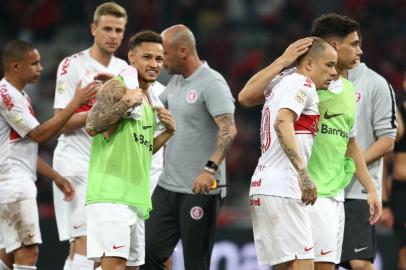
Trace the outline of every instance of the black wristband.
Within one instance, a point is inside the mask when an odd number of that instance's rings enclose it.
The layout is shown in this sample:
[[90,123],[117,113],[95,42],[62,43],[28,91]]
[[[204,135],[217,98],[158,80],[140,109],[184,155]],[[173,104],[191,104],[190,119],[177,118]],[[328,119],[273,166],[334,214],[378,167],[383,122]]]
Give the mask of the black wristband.
[[382,207],[390,207],[390,203],[386,201],[382,201]]
[[206,167],[215,170],[213,171],[217,171],[218,167],[218,165],[216,165],[213,161],[209,160],[208,160],[206,164]]

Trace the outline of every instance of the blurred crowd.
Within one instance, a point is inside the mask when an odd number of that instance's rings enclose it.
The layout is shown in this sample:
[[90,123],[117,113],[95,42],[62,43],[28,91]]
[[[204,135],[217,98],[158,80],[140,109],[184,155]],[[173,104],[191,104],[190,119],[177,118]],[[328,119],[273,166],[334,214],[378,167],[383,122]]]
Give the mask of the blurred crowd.
[[[365,53],[362,57],[362,61],[385,77],[393,85],[399,103],[405,96],[402,84],[406,69],[406,1],[400,0],[258,0],[123,0],[117,2],[127,9],[129,17],[125,39],[117,55],[126,60],[128,37],[140,30],[150,29],[158,32],[173,24],[182,23],[188,26],[196,35],[199,54],[215,69],[222,73],[228,82],[235,98],[246,82],[255,72],[271,62],[293,41],[308,34],[312,20],[323,13],[336,12],[350,16],[360,22],[362,31],[362,47]],[[89,31],[91,15],[96,6],[105,1],[87,0],[0,0],[0,48],[9,41],[18,38],[28,40],[34,43],[41,53],[44,70],[39,84],[29,89],[39,121],[47,120],[53,112],[52,107],[54,96],[57,65],[64,57],[89,46],[92,40]],[[219,219],[219,225],[228,225],[237,220],[240,226],[249,226],[248,199],[249,183],[260,153],[259,144],[259,131],[260,109],[246,110],[237,104],[236,121],[239,133],[227,159],[229,190],[229,197]],[[52,194],[50,181],[40,177],[38,181],[40,216],[44,218],[53,218]],[[56,139],[49,144],[41,146],[40,155],[50,162]],[[161,80],[164,84],[168,78],[164,75]]]

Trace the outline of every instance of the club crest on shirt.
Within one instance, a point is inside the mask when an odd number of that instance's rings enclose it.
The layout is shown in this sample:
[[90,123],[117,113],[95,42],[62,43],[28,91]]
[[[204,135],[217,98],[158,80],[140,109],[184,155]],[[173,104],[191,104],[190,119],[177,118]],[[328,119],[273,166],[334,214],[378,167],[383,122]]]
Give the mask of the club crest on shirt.
[[204,215],[204,211],[202,207],[198,206],[193,206],[195,207],[192,207],[190,211],[190,216],[191,214],[192,219],[197,220],[198,220],[202,219]]
[[305,102],[308,94],[304,90],[301,90],[297,91],[297,92],[295,96],[296,101],[303,105]]
[[186,95],[186,101],[190,104],[191,104],[195,103],[198,97],[198,94],[196,90],[192,89],[193,90],[189,90]]
[[357,91],[355,93],[355,101],[358,103],[361,99],[362,97],[361,92]]

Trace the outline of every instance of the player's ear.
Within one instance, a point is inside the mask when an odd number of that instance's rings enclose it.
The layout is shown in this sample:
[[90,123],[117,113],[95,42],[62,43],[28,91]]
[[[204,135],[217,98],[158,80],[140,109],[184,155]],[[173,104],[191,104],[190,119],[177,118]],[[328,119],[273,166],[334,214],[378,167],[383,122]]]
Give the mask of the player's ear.
[[128,52],[128,60],[131,66],[132,64],[133,66],[134,58],[134,50],[132,49],[131,48]]
[[92,35],[95,36],[97,25],[95,23],[91,23],[90,28]]
[[305,64],[305,68],[307,71],[311,71],[313,68],[314,62],[312,58],[308,57],[307,56],[304,60]]

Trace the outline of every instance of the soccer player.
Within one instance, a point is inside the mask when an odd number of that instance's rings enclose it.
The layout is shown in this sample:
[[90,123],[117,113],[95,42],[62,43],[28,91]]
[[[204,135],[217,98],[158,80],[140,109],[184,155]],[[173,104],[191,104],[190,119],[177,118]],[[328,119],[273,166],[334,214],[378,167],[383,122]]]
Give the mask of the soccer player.
[[[362,52],[359,46],[358,30],[359,26],[356,22],[347,17],[332,14],[326,17],[319,18],[314,21],[312,29],[312,36],[319,36],[323,38],[335,47],[338,53],[338,58],[336,69],[339,76],[330,85],[328,90],[318,91],[320,119],[317,133],[308,167],[310,176],[315,182],[318,192],[318,199],[311,211],[315,258],[315,269],[334,269],[334,265],[340,262],[343,235],[344,231],[344,189],[350,182],[354,172],[368,194],[369,214],[369,222],[374,225],[381,215],[382,207],[372,180],[368,173],[366,165],[355,137],[355,113],[356,109],[354,88],[352,84],[341,76],[346,70],[355,66]],[[252,96],[254,97],[244,104],[257,104],[261,101],[259,93],[264,89],[254,79],[256,75],[246,84],[243,90],[246,93],[242,96]],[[272,73],[279,68],[284,69],[277,62],[270,65],[274,67],[261,72]]]
[[[63,128],[54,152],[53,167],[62,175],[68,179],[75,187],[77,195],[73,201],[67,203],[63,201],[59,192],[54,189],[54,202],[59,235],[61,241],[66,240],[73,241],[70,256],[66,259],[65,269],[80,270],[93,269],[93,262],[86,259],[86,236],[87,232],[86,225],[85,197],[91,141],[84,127],[88,113],[95,101],[93,100],[80,107]],[[111,73],[116,75],[129,65],[124,61],[115,57],[114,54],[121,44],[127,20],[127,15],[124,8],[114,2],[106,2],[96,8],[91,26],[91,30],[94,40],[92,47],[64,59],[60,64],[58,68],[54,107],[56,116],[65,107],[75,94],[75,89],[78,84],[84,85],[94,81],[94,76],[100,73]]]
[[[7,261],[14,261],[13,270],[20,270],[35,269],[38,253],[38,246],[41,242],[35,185],[37,166],[38,143],[44,143],[60,130],[77,108],[86,103],[96,94],[98,84],[92,84],[82,88],[78,88],[73,98],[61,112],[43,124],[39,123],[35,117],[29,98],[24,89],[27,84],[37,82],[42,70],[39,52],[30,44],[19,39],[8,43],[2,52],[2,60],[5,73],[4,77],[0,82],[0,147],[1,151],[0,158],[0,231],[3,236],[1,246],[8,255]],[[69,199],[72,195],[73,190],[67,181],[62,185],[58,184],[65,196]],[[43,171],[42,161],[38,159],[39,165],[38,169]],[[4,265],[0,264],[3,269],[7,269]]]
[[[396,117],[395,95],[391,86],[384,78],[369,68],[363,63],[359,63],[353,68],[348,70],[348,78],[354,85],[357,91],[356,96],[357,111],[356,116],[357,127],[356,130],[358,140],[370,174],[374,182],[379,197],[381,198],[382,190],[382,180],[383,156],[393,150],[397,124]],[[373,263],[377,250],[375,226],[369,223],[369,215],[367,197],[366,191],[354,177],[350,185],[345,188],[345,225],[343,245],[341,261],[341,265],[356,270],[371,270],[375,269]]]
[[216,220],[225,193],[218,190],[210,192],[213,180],[219,179],[221,183],[225,184],[225,165],[223,161],[229,149],[236,134],[236,130],[234,122],[234,102],[229,88],[224,78],[220,74],[209,67],[207,63],[200,60],[196,50],[196,42],[193,34],[185,25],[174,25],[161,33],[163,40],[165,54],[164,65],[169,74],[174,74],[160,98],[173,114],[177,124],[177,132],[168,142],[165,149],[165,165],[157,186],[152,196],[154,209],[146,223],[146,262],[140,269],[164,269],[164,263],[171,255],[178,241],[182,239],[186,269],[209,270],[211,254],[213,245]]
[[[89,133],[93,138],[89,170],[89,177],[86,201],[87,205],[88,225],[88,257],[96,261],[101,261],[101,269],[138,269],[138,266],[144,263],[144,219],[148,218],[149,212],[152,208],[150,192],[150,174],[152,154],[158,150],[175,132],[175,123],[169,111],[165,109],[157,96],[149,90],[151,83],[155,81],[163,64],[163,49],[161,37],[156,33],[149,31],[137,34],[130,40],[130,50],[128,54],[130,63],[140,71],[139,77],[135,68],[126,69],[120,76],[106,82],[97,97],[96,102],[89,114],[86,126]],[[154,138],[153,134],[159,124],[166,128],[161,134]],[[141,89],[135,89],[138,83],[137,75]],[[125,113],[131,108],[131,113]]]
[[307,171],[307,162],[309,158],[319,117],[318,110],[318,97],[315,89],[326,89],[337,73],[334,67],[337,61],[337,52],[331,45],[321,39],[314,38],[311,46],[307,52],[299,58],[295,72],[286,76],[270,89],[264,91],[265,103],[262,111],[261,130],[261,149],[262,153],[251,181],[250,196],[250,201],[255,243],[258,258],[260,265],[272,265],[277,269],[313,269],[313,245],[311,222],[311,218],[305,206],[309,204],[314,204],[317,198],[316,188]]

